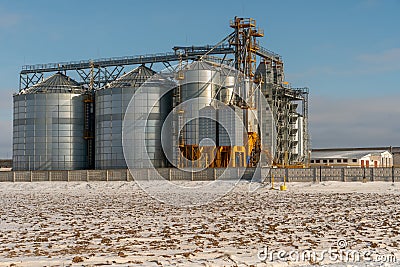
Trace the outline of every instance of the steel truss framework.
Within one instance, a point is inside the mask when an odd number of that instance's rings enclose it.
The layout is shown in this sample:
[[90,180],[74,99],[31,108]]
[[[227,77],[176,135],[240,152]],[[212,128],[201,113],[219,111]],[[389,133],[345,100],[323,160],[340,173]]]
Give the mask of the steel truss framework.
[[[187,47],[177,46],[173,48],[174,52],[166,53],[162,53],[147,55],[132,56],[113,58],[89,60],[85,60],[74,62],[66,62],[31,65],[27,65],[23,66],[20,75],[20,79],[19,90],[26,89],[37,83],[43,79],[44,73],[59,72],[75,71],[81,79],[78,82],[83,85],[89,85],[93,78],[93,88],[99,88],[121,76],[125,66],[144,64],[150,64],[150,68],[154,63],[162,63],[165,67],[170,68],[172,62],[176,62],[182,60],[195,60],[207,53],[209,55],[224,55],[223,61],[227,55],[235,55],[235,48],[229,44],[223,44],[218,46],[209,45],[201,46],[189,46]],[[269,58],[275,61],[281,61],[280,56],[260,46],[256,54],[264,58]],[[93,77],[90,73],[93,72]]]
[[[309,142],[308,129],[308,96],[309,92],[308,88],[275,88],[272,89],[272,98],[269,102],[274,114],[277,131],[277,142],[276,163],[282,167],[299,163],[307,163],[308,161]],[[296,123],[298,119],[302,120],[302,127],[299,127]],[[300,130],[302,138],[300,140],[296,138]],[[300,111],[296,108],[300,102],[301,104]],[[293,148],[300,147],[300,151]]]
[[[199,47],[174,47],[174,52],[168,53],[164,53],[114,58],[90,60],[84,60],[76,62],[65,62],[45,64],[29,65],[23,66],[20,75],[20,82],[19,89],[22,90],[30,87],[40,81],[43,77],[44,73],[59,72],[76,71],[81,80],[77,81],[84,85],[89,85],[93,79],[93,88],[99,88],[121,76],[125,66],[144,64],[150,64],[151,66],[156,63],[162,63],[165,67],[170,68],[172,63],[181,60],[194,60],[204,55],[205,52],[213,47],[208,45]],[[234,49],[227,45],[221,45],[209,53],[215,55],[225,55],[234,53]]]

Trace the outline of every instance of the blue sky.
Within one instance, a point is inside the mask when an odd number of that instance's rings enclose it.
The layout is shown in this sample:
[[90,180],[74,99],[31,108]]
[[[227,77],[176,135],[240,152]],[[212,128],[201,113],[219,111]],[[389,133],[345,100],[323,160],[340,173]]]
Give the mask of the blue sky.
[[11,157],[12,129],[12,94],[18,90],[19,73],[21,65],[164,52],[170,51],[174,45],[196,45],[216,43],[231,32],[228,21],[235,16],[253,17],[265,32],[265,37],[260,40],[261,45],[282,55],[285,63],[286,79],[295,87],[309,86],[311,92],[310,113],[310,125],[313,147],[331,147],[400,145],[400,29],[400,0],[306,1],[164,1],[39,1],[5,1],[0,2],[0,126],[2,130],[0,137],[0,157]]

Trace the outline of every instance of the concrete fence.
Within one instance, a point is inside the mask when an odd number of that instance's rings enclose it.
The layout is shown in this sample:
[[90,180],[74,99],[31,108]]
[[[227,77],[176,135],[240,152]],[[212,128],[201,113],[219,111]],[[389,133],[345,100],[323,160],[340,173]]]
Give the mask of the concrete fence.
[[288,182],[309,182],[338,181],[348,182],[355,181],[381,181],[400,182],[400,168],[350,168],[344,167],[342,168],[318,168],[296,169],[271,169],[267,181],[273,176],[276,181],[283,181],[284,176]]
[[263,168],[257,173],[255,169],[249,168],[230,168],[226,169],[213,168],[202,170],[190,169],[186,170],[182,170],[171,168],[161,168],[159,169],[136,169],[129,171],[128,169],[108,170],[85,170],[63,171],[22,171],[0,172],[0,182],[28,182],[51,181],[63,181],[67,182],[80,181],[132,181],[135,179],[145,180],[168,179],[166,180],[206,181],[220,179],[224,179],[228,180],[242,178],[242,179],[269,182],[273,177],[276,182],[282,182],[285,178],[287,182],[307,182],[340,181],[346,182],[357,181],[377,181],[400,182],[400,168],[321,168],[289,169]]

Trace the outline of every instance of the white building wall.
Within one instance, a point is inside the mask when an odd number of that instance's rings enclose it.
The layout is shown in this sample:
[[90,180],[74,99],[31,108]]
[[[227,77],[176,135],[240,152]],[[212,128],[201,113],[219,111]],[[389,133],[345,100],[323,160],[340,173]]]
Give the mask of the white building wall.
[[327,156],[320,158],[312,155],[311,160],[311,166],[336,166],[359,167],[364,167],[368,168],[377,167],[393,167],[393,157],[391,153],[386,151],[379,153],[380,152],[373,153],[375,152],[367,153],[363,156],[355,157],[348,156],[350,157],[331,157]]

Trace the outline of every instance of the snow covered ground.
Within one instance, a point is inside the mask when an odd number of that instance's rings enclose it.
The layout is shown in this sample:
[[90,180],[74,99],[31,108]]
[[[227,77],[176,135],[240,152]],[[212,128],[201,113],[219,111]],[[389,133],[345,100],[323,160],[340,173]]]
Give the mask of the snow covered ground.
[[[260,185],[241,181],[230,193],[207,205],[183,208],[162,203],[151,197],[133,182],[42,182],[38,183],[0,183],[0,266],[181,266],[287,266],[332,263],[336,258],[323,257],[301,259],[295,257],[307,250],[316,253],[340,249],[342,253],[368,253],[369,258],[356,259],[354,255],[335,266],[358,266],[362,264],[376,266],[396,259],[400,263],[400,185],[385,182],[361,183],[324,182],[319,184],[303,183],[289,183],[287,191],[271,190],[269,184]],[[179,199],[181,191],[171,191],[165,192],[165,199]],[[185,186],[200,185],[207,182],[179,182]],[[278,254],[279,250],[287,252],[286,257]],[[199,196],[208,192],[200,192]]]

